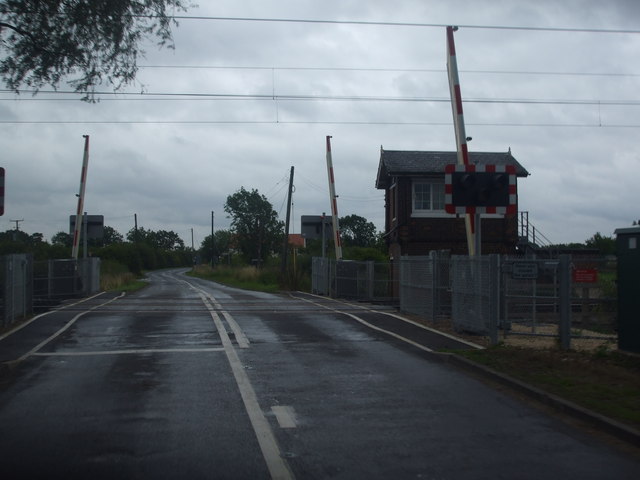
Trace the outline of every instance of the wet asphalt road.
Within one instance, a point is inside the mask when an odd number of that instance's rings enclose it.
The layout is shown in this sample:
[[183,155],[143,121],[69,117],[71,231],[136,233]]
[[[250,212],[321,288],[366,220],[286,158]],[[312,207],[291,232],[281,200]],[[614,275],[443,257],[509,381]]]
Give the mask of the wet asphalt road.
[[[0,341],[0,430],[0,478],[130,479],[260,479],[264,478],[339,479],[637,479],[640,461],[511,398],[445,364],[433,362],[421,349],[380,331],[401,321],[386,314],[302,294],[298,298],[242,291],[187,277],[175,270],[150,274],[151,286],[133,295],[104,294],[41,317]],[[395,332],[429,348],[460,347],[453,340],[405,324]]]

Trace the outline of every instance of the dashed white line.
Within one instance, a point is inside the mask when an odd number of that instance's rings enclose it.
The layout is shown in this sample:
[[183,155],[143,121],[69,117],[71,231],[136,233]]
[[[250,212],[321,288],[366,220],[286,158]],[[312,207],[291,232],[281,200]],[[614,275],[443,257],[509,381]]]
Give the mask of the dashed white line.
[[274,434],[259,404],[256,394],[237,353],[218,314],[207,297],[201,293],[201,298],[209,310],[220,336],[223,346],[247,413],[272,479],[291,480],[294,476],[282,454]]
[[277,420],[280,427],[284,429],[291,429],[297,427],[297,423],[295,411],[292,406],[272,406],[271,409]]

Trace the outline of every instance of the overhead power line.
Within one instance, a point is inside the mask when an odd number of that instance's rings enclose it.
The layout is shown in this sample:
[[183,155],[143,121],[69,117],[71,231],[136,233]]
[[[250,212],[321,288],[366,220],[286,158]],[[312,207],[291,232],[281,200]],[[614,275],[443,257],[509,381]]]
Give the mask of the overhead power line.
[[[142,121],[134,120],[75,120],[71,121],[63,120],[40,120],[26,121],[0,120],[0,124],[23,125],[135,125],[345,125],[394,126],[452,126],[451,122],[387,121],[367,121],[295,120],[291,121],[274,119],[268,120],[221,120],[146,120]],[[573,128],[640,128],[640,124],[610,124],[594,122],[590,123],[538,123],[496,122],[466,122],[466,125],[484,127],[528,127]]]
[[[120,96],[127,100],[131,99],[152,101],[168,98],[180,99],[221,100],[296,101],[342,101],[365,102],[406,102],[429,103],[450,103],[450,97],[417,97],[350,95],[310,95],[288,94],[265,94],[195,93],[150,92],[146,93],[134,92],[115,92],[102,91],[94,93],[97,97],[104,96],[110,99]],[[623,99],[619,100],[581,99],[542,99],[510,98],[465,98],[464,103],[503,104],[572,105],[625,106],[640,106],[640,100],[633,100]],[[48,90],[40,90],[38,94],[65,95],[76,94],[72,91]],[[11,101],[30,101],[35,98],[12,98],[7,97],[0,100]],[[13,91],[0,89],[0,93],[14,93]],[[64,99],[62,100],[80,101],[80,98]],[[35,93],[35,91],[20,91],[20,93]],[[55,98],[45,99],[34,99],[39,100],[56,100]]]
[[[202,69],[225,70],[257,70],[280,71],[325,71],[348,72],[377,72],[400,73],[446,73],[448,70],[441,68],[394,68],[372,67],[326,67],[264,66],[245,66],[197,65],[154,65],[140,65],[139,68],[160,69]],[[640,73],[624,72],[580,72],[546,71],[502,70],[471,70],[459,69],[459,73],[502,75],[530,75],[553,76],[592,76],[615,77],[640,77]]]
[[455,25],[459,28],[496,30],[511,30],[534,31],[586,33],[611,34],[640,34],[640,30],[634,29],[613,29],[591,28],[563,27],[522,26],[504,25],[458,24],[424,23],[408,22],[373,21],[353,20],[304,19],[280,18],[254,17],[232,17],[210,16],[172,16],[174,20],[247,22],[280,23],[323,24],[336,25],[373,26],[404,27],[433,28],[445,28],[451,25]]

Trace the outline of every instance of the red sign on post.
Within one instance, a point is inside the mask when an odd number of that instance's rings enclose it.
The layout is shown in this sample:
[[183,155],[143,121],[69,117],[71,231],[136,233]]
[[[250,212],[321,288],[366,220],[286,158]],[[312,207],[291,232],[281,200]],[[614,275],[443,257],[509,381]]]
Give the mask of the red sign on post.
[[573,272],[572,279],[574,283],[598,283],[598,271],[595,269],[574,269]]

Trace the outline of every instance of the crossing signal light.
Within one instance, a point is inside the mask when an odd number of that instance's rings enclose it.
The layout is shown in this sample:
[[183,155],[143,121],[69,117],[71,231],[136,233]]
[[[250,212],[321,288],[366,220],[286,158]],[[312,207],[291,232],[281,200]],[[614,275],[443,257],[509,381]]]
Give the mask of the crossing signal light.
[[492,165],[482,166],[470,165],[472,166],[448,165],[445,171],[445,210],[450,213],[514,213],[516,209],[516,192],[515,169],[510,166],[497,167]]
[[509,204],[509,184],[507,175],[503,173],[475,172],[454,172],[452,175],[452,205],[457,206],[493,207],[506,206]]

